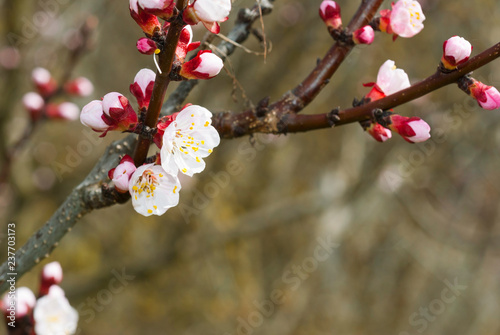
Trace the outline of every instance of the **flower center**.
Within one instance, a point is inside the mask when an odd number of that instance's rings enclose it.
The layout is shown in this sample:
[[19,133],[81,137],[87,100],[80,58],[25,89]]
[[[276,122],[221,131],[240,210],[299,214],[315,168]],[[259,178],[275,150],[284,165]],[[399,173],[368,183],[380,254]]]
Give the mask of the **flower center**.
[[135,194],[134,195],[137,201],[137,194],[141,195],[142,191],[147,193],[146,198],[154,197],[154,191],[159,183],[154,174],[152,170],[147,170],[143,172],[143,173],[137,180],[135,184],[132,188]]

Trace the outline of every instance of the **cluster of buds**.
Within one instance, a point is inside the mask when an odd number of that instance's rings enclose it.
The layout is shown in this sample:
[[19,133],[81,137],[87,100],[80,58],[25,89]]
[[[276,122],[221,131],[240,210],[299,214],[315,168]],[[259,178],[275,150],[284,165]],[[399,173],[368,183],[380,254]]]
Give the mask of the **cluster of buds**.
[[[423,142],[430,138],[430,126],[424,121],[417,117],[406,117],[395,114],[386,113],[388,114],[382,119],[362,123],[363,128],[376,140],[380,142],[384,142],[392,137],[391,130],[397,133],[410,143]],[[363,99],[367,102],[377,100],[407,88],[411,86],[408,76],[405,71],[396,67],[395,62],[391,60],[387,60],[380,68],[377,77],[376,83],[363,84],[366,86],[372,86],[371,90]]]
[[[443,53],[440,66],[441,71],[445,73],[453,71],[459,66],[467,61],[472,53],[473,47],[470,42],[463,38],[458,36],[454,36],[443,42]],[[458,86],[469,95],[476,99],[480,107],[487,110],[492,110],[500,108],[500,93],[495,87],[487,85],[467,75],[461,78],[458,82]]]
[[[319,15],[326,25],[331,35],[336,39],[342,38],[342,28],[341,9],[339,5],[334,1],[330,0],[323,0],[320,6],[319,11]],[[369,25],[367,25],[355,31],[352,35],[352,42],[356,44],[371,44],[374,40],[374,29]]]
[[[182,29],[175,55],[174,68],[177,75],[171,77],[178,80],[197,79],[207,79],[212,78],[218,74],[223,66],[222,60],[210,51],[206,50],[199,51],[196,57],[189,62],[185,62],[186,53],[200,47],[200,42],[192,42],[193,33],[190,25],[195,25],[200,22],[213,33],[219,33],[220,27],[218,23],[226,20],[231,8],[231,0],[223,0],[215,2],[209,0],[196,0],[185,8],[182,14],[183,21],[189,25]],[[163,39],[167,33],[170,26],[170,21],[160,25],[159,19],[169,20],[176,13],[174,0],[166,0],[158,1],[130,0],[130,13],[146,34],[146,36],[138,40],[136,46],[139,52],[149,55],[160,53]]]
[[[10,292],[6,293],[0,303],[0,309],[4,314],[7,325],[9,329],[15,329],[21,334],[49,335],[58,334],[76,334],[78,319],[78,312],[69,303],[62,288],[58,285],[61,283],[63,276],[62,268],[58,262],[52,262],[44,266],[41,275],[39,295],[37,299],[31,289],[24,287],[17,288],[16,292]],[[16,328],[9,328],[14,325]]]
[[[132,158],[127,155],[123,157],[117,166],[109,171],[108,176],[112,180],[117,191],[123,193],[129,192],[132,197],[132,203],[136,211],[144,216],[165,214],[166,210],[178,204],[181,186],[178,177],[179,173],[191,176],[204,170],[205,164],[203,158],[207,157],[220,142],[220,138],[217,131],[211,124],[212,113],[203,107],[188,104],[180,112],[161,118],[158,122],[156,128],[150,133],[154,142],[160,150],[153,163],[136,167]],[[108,131],[117,130],[141,133],[144,127],[128,100],[118,92],[112,92],[105,95],[102,100],[95,100],[83,107],[80,117],[82,123],[105,136]],[[136,75],[134,81],[130,86],[130,91],[136,99],[138,104],[140,113],[145,113],[150,101],[156,76],[154,72],[148,69],[142,69]]]
[[64,92],[70,95],[80,97],[89,96],[93,91],[93,84],[86,78],[82,76],[64,83],[61,88],[47,69],[38,67],[33,70],[31,76],[33,84],[36,88],[36,92],[29,92],[24,95],[22,99],[23,106],[30,114],[31,119],[35,121],[45,117],[52,119],[75,120],[78,118],[79,110],[78,106],[71,102],[65,102],[53,103],[49,101],[56,95]]
[[374,26],[383,32],[393,35],[393,39],[395,39],[399,36],[406,38],[412,37],[419,33],[424,28],[423,21],[425,20],[425,16],[418,1],[410,0],[400,0],[395,3],[392,3],[392,9],[380,10],[380,17],[374,21]]

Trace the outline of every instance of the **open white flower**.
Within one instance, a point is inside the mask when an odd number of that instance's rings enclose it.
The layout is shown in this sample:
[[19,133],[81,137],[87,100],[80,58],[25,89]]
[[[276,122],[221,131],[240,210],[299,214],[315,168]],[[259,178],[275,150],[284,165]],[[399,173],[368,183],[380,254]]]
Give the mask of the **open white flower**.
[[205,166],[204,158],[211,154],[214,147],[218,146],[220,142],[220,137],[217,131],[211,124],[212,113],[205,108],[197,105],[191,105],[186,107],[180,112],[172,123],[165,129],[162,140],[161,157],[161,163],[164,170],[173,175],[177,175],[179,170],[185,174],[191,176],[204,170]]
[[177,176],[165,172],[161,166],[153,164],[146,164],[137,168],[133,174],[129,182],[129,191],[131,195],[134,209],[140,214],[145,216],[156,215],[163,215],[168,209],[177,205],[179,201],[179,193],[181,186]]
[[76,332],[79,315],[77,311],[69,303],[64,294],[64,291],[58,285],[52,285],[49,290],[49,293],[38,300],[34,309],[33,315],[35,322],[35,331],[37,335],[53,335],[57,334],[66,335],[73,334]]

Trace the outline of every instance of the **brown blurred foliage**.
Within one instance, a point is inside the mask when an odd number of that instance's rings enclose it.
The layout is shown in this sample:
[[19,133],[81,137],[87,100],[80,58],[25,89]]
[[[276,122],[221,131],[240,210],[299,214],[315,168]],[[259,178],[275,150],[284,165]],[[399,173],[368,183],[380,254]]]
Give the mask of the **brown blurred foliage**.
[[[85,216],[63,240],[47,261],[60,260],[66,274],[62,285],[71,303],[79,310],[81,334],[315,334],[498,334],[500,330],[500,218],[499,214],[500,182],[500,113],[482,110],[458,89],[450,86],[396,109],[399,114],[421,116],[431,125],[433,138],[426,143],[410,145],[396,135],[384,144],[374,142],[356,123],[334,129],[282,136],[260,136],[224,141],[207,160],[206,171],[182,182],[181,204],[161,217],[145,218],[135,213],[130,203],[97,211]],[[31,88],[29,73],[36,65],[48,68],[57,77],[63,67],[71,32],[90,14],[100,20],[92,50],[73,72],[90,78],[97,88],[91,98],[76,101],[80,106],[113,90],[125,94],[137,71],[145,66],[154,69],[152,57],[140,55],[133,46],[142,33],[128,14],[127,1],[61,1],[53,19],[20,47],[20,65],[12,69],[0,68],[1,151],[17,138],[28,120],[19,100]],[[302,80],[333,43],[317,13],[320,1],[278,0],[273,13],[264,18],[265,33],[273,48],[266,58],[237,50],[226,64],[227,72],[197,86],[187,101],[216,111],[239,111],[269,95],[273,101]],[[389,35],[377,34],[374,45],[355,48],[331,82],[304,113],[326,112],[338,106],[345,107],[368,91],[361,83],[374,81],[379,67],[387,59],[393,59],[415,82],[433,73],[439,62],[443,40],[457,34],[471,41],[477,53],[500,40],[500,4],[493,0],[422,1],[426,27],[416,38],[393,41]],[[79,123],[50,122],[41,126],[15,162],[9,185],[3,185],[0,197],[1,227],[10,221],[16,222],[18,247],[54,212],[73,187],[87,174],[109,142],[122,134],[110,134],[102,141]],[[20,33],[24,23],[40,10],[42,1],[2,1],[2,44],[10,31]],[[473,74],[487,84],[500,86],[500,69],[496,61]],[[20,280],[18,286],[37,287],[39,266]],[[361,1],[340,0],[345,23]],[[67,161],[69,152],[81,149],[82,142],[93,143],[79,161]],[[244,44],[253,51],[263,51],[258,41],[252,37]],[[70,165],[69,171],[59,176],[52,162]],[[222,34],[228,33],[237,10],[222,27]],[[235,0],[234,8],[254,5],[250,0]],[[318,248],[327,241],[336,243],[329,253]],[[131,277],[117,284],[115,276],[123,271]],[[206,31],[196,28],[195,37],[202,39]]]

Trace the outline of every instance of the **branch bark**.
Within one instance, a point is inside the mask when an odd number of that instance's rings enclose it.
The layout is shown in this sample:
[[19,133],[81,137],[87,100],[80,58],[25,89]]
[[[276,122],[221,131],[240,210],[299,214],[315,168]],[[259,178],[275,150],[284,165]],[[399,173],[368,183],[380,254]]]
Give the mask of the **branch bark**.
[[239,114],[225,113],[220,113],[214,117],[217,121],[216,126],[223,138],[230,138],[259,133],[266,133],[281,134],[303,132],[337,126],[370,119],[374,109],[388,110],[425,95],[447,85],[456,83],[458,79],[498,58],[500,54],[500,43],[497,44],[486,50],[459,66],[457,70],[446,74],[439,71],[425,79],[413,85],[406,89],[372,102],[356,107],[345,109],[338,112],[339,121],[333,120],[331,113],[300,115],[293,113],[285,113],[281,114],[277,111],[270,112],[264,118],[258,118],[253,109]]

